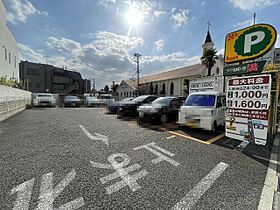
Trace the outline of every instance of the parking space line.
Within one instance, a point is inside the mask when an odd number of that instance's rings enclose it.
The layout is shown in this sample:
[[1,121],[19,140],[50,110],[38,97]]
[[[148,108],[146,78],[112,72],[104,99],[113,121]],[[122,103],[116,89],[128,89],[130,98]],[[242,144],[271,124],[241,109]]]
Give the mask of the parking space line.
[[173,210],[186,209],[191,209],[203,195],[212,185],[220,176],[226,169],[228,166],[229,165],[223,162],[220,162],[217,166],[208,173],[198,184],[181,199],[172,209]]
[[176,135],[173,135],[165,138],[168,139],[168,140],[176,137]]
[[161,129],[169,133],[174,134],[178,136],[179,136],[192,140],[205,144],[210,144],[208,143],[207,142],[193,137],[184,135],[173,131],[170,131],[164,128]]
[[205,143],[210,144],[220,139],[225,136],[225,133],[223,133],[219,135],[210,139]]

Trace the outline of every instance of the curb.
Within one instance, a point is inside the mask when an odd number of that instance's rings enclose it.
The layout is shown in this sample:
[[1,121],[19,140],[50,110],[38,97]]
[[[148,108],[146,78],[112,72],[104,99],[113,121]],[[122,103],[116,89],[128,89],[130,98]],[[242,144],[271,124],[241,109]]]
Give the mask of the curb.
[[279,209],[280,207],[280,203],[279,205],[280,199],[280,193],[277,191],[279,183],[278,182],[278,177],[277,173],[278,161],[279,140],[279,134],[277,133],[272,149],[271,155],[270,156],[269,165],[267,169],[267,172],[262,192],[259,203],[258,210],[266,210]]

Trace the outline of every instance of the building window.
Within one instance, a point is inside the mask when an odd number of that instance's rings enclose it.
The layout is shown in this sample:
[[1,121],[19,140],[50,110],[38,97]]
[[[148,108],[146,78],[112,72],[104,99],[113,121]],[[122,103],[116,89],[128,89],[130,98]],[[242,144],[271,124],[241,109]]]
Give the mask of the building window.
[[158,85],[156,84],[154,93],[157,94],[158,94]]
[[121,98],[123,94],[122,93],[121,91]]
[[17,60],[16,59],[16,55],[14,58],[14,66],[16,69],[16,64]]
[[217,76],[219,73],[219,68],[217,67],[216,72]]
[[164,84],[163,82],[161,94],[164,95],[166,94],[165,82]]
[[5,60],[7,60],[7,49],[5,49]]
[[11,63],[11,53],[9,53],[9,63]]
[[40,88],[40,83],[36,83],[36,88]]
[[170,89],[170,95],[173,95],[174,93],[174,84],[175,83],[171,82]]
[[131,96],[131,91],[130,93],[130,98]]
[[27,74],[34,75],[39,75],[39,71],[36,69],[31,68],[27,68]]
[[28,85],[29,89],[30,88],[32,87],[32,83],[29,82]]

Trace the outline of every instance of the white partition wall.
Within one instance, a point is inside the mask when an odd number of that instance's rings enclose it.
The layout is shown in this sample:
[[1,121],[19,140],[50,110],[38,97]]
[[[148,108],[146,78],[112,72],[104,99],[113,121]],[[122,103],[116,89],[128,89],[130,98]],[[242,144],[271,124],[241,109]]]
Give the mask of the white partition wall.
[[31,92],[5,86],[0,85],[0,121],[1,121],[25,109],[27,104],[31,104]]

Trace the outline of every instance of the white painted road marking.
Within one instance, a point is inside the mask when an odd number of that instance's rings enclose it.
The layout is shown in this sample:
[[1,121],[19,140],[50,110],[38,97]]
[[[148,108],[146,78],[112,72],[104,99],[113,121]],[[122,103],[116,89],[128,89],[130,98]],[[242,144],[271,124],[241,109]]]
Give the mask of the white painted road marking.
[[109,145],[108,137],[104,135],[97,133],[93,133],[96,135],[94,136],[90,133],[81,125],[79,125],[79,126],[88,137],[89,138],[92,140],[102,141],[107,145]]
[[[148,174],[148,171],[144,170],[142,170],[132,175],[129,175],[129,173],[136,170],[141,168],[140,164],[135,164],[130,166],[126,168],[122,168],[128,165],[130,161],[130,157],[128,155],[121,153],[117,153],[109,156],[108,159],[111,165],[104,164],[91,161],[92,166],[98,168],[109,169],[110,167],[117,171],[104,177],[100,178],[101,183],[104,184],[115,179],[119,177],[121,177],[122,180],[115,183],[107,187],[105,187],[107,194],[111,194],[118,191],[123,188],[127,186],[129,187],[131,191],[135,191],[141,188],[141,187],[137,182],[138,179],[142,178]],[[121,157],[122,161],[120,162],[118,161]]]
[[267,172],[262,191],[258,208],[258,210],[269,210],[273,209],[273,206],[274,194],[277,190],[278,180],[277,171],[278,159],[278,155],[277,153],[279,145],[279,134],[277,134],[273,145],[272,151],[270,155],[269,165],[267,169]]
[[[179,164],[179,163],[172,159],[167,156],[166,155],[173,157],[174,155],[174,154],[162,148],[157,146],[155,143],[156,142],[153,142],[151,143],[134,148],[132,149],[135,150],[146,149],[151,152],[157,156],[159,157],[150,161],[155,164],[159,164],[158,163],[165,160],[166,161],[175,166],[178,166]],[[158,150],[162,152],[162,153],[161,153],[157,151]],[[164,153],[166,154],[167,155],[161,154]],[[156,150],[154,149],[158,149]]]
[[34,182],[35,179],[34,178],[21,184],[15,187],[11,190],[11,195],[17,192],[18,192],[18,195],[13,207],[13,210],[27,210],[29,209],[29,205],[32,193]]
[[[54,210],[53,204],[54,200],[58,197],[65,188],[73,180],[76,175],[74,168],[54,189],[53,186],[53,173],[51,172],[43,175],[42,177],[39,198],[38,205],[36,210]],[[19,185],[15,187],[11,190],[11,195],[18,191],[18,195],[13,207],[13,210],[29,210],[29,205],[31,198],[35,178],[30,180]],[[84,201],[83,197],[80,197],[63,205],[58,208],[54,208],[57,210],[72,210],[80,208],[84,205]]]
[[[66,175],[66,176],[54,189],[53,186],[53,173],[51,172],[43,175],[42,178],[40,192],[39,199],[39,203],[36,209],[39,210],[43,209],[46,210],[50,210],[54,209],[53,204],[54,200],[58,197],[65,188],[73,180],[76,175],[76,173],[74,169],[72,169],[70,173]],[[58,208],[61,209],[66,209],[70,210],[71,209],[75,209],[79,208],[84,205],[84,201],[82,197],[79,198],[74,200],[67,203],[60,207]]]
[[181,201],[176,204],[172,209],[173,210],[185,209],[184,210],[190,209],[193,207],[202,196],[211,186],[220,175],[225,171],[228,166],[228,164],[221,162],[213,169],[188,193],[181,199]]

